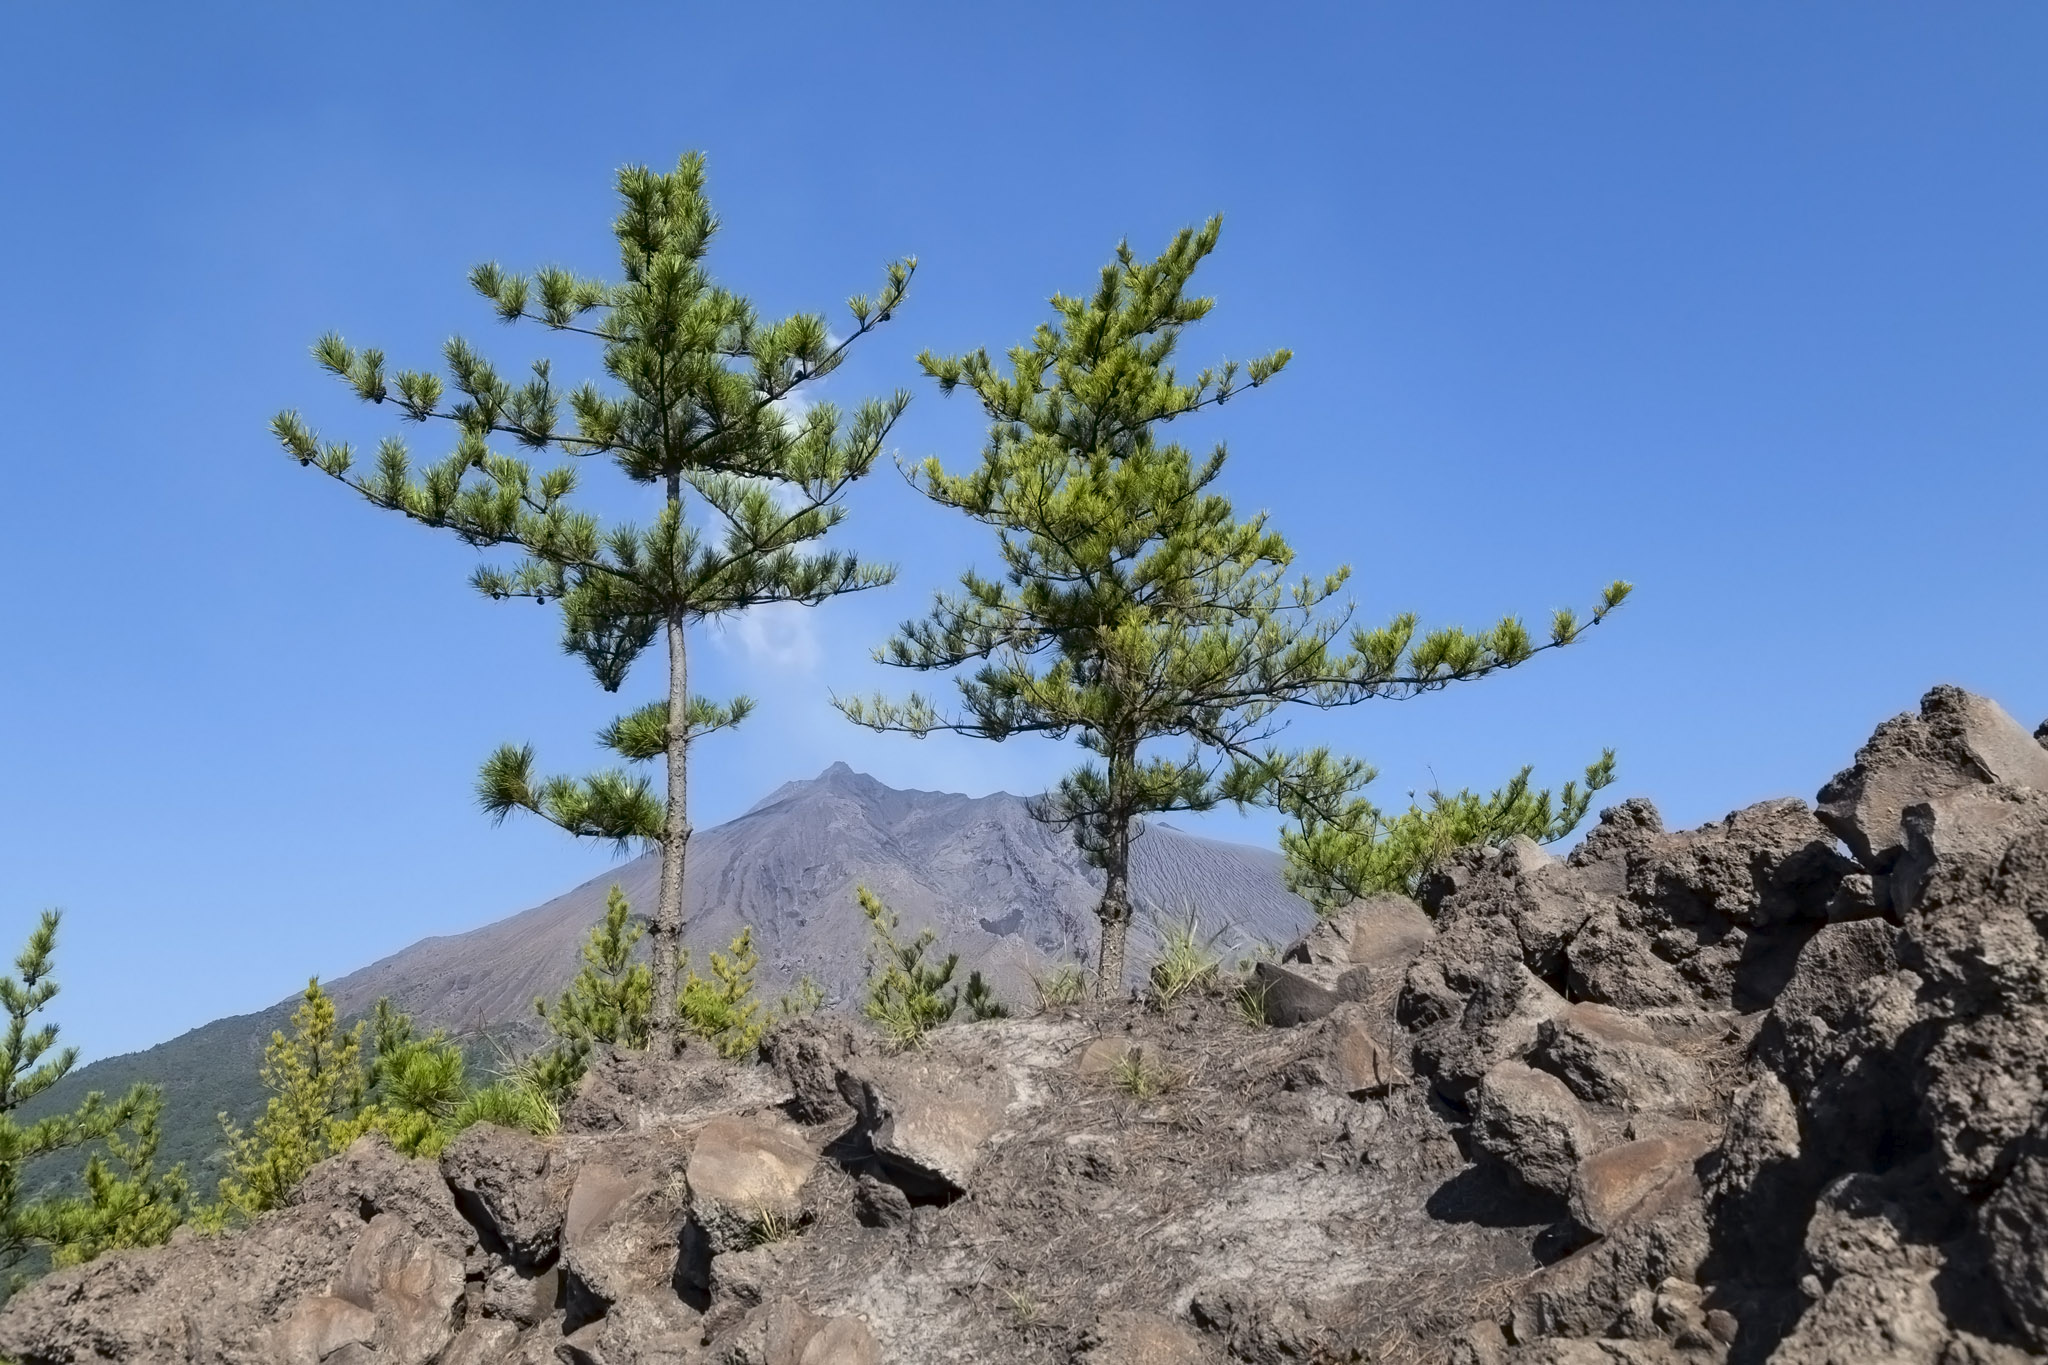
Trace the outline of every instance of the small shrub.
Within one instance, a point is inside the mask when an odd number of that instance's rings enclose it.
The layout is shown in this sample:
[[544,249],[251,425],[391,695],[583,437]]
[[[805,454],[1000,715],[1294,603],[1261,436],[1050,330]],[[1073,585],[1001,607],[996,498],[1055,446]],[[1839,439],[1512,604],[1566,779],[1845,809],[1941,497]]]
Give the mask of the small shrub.
[[459,1105],[448,1124],[451,1133],[458,1133],[475,1124],[487,1122],[541,1136],[547,1136],[559,1131],[560,1120],[557,1108],[531,1067],[525,1067],[473,1092]]
[[1043,1313],[1043,1306],[1029,1289],[1017,1288],[1003,1291],[1006,1305],[1020,1326],[1028,1327],[1036,1323]]
[[1194,914],[1191,910],[1183,918],[1168,925],[1161,934],[1159,952],[1149,971],[1149,982],[1154,1002],[1163,1009],[1191,990],[1213,979],[1221,964],[1220,955],[1213,950],[1217,935],[1204,938],[1201,934]]
[[1172,1088],[1178,1078],[1169,1068],[1150,1062],[1142,1049],[1133,1047],[1113,1065],[1109,1074],[1111,1083],[1139,1100],[1150,1099]]
[[1084,969],[1075,964],[1066,964],[1055,968],[1044,976],[1033,976],[1032,980],[1039,1002],[1041,1012],[1066,1009],[1078,1004],[1087,996],[1087,977]]
[[1233,1006],[1239,1018],[1252,1027],[1263,1028],[1268,1026],[1270,1022],[1266,1012],[1266,1002],[1270,987],[1262,983],[1246,982],[1233,996]]
[[899,917],[863,886],[858,888],[857,899],[871,926],[867,993],[862,1012],[899,1046],[915,1046],[930,1029],[949,1020],[958,1006],[958,989],[949,985],[958,964],[958,954],[949,954],[940,962],[925,960],[936,940],[936,933],[928,927],[907,943],[898,939]]
[[787,993],[781,997],[777,1004],[777,1013],[781,1018],[790,1019],[803,1018],[820,1010],[825,1005],[825,994],[823,989],[813,977],[807,973],[800,976]]
[[773,1208],[763,1207],[756,1210],[748,1223],[746,1234],[749,1247],[756,1247],[789,1240],[799,1233],[808,1220],[802,1215],[793,1217]]
[[996,997],[979,971],[973,971],[962,996],[961,1003],[976,1022],[983,1022],[1011,1017],[1011,1009]]
[[768,1023],[756,993],[754,975],[759,961],[750,928],[743,928],[731,942],[726,953],[710,953],[710,977],[702,977],[689,967],[687,951],[683,954],[680,1014],[686,1030],[713,1043],[723,1058],[746,1057],[756,1049]]

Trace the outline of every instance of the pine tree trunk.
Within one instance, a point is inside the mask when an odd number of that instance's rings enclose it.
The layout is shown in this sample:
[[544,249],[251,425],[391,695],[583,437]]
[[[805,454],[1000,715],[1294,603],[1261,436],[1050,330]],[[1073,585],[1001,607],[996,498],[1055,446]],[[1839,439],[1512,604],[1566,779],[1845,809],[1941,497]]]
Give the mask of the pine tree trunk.
[[[671,1054],[680,1049],[680,1031],[677,1024],[678,978],[686,857],[691,832],[687,809],[687,767],[689,738],[685,726],[688,704],[688,664],[682,611],[673,609],[665,626],[669,659],[668,734],[666,748],[667,802],[661,844],[661,859],[657,905],[650,930],[653,990],[650,1047],[659,1054]],[[680,480],[670,478],[670,501],[680,502]]]
[[1122,993],[1126,962],[1127,934],[1131,912],[1128,890],[1127,842],[1122,857],[1112,853],[1104,895],[1098,907],[1102,933],[1098,970],[1097,991],[1100,999],[1116,1000]]
[[1107,828],[1102,854],[1106,877],[1104,893],[1097,910],[1102,932],[1097,979],[1098,998],[1113,1001],[1123,994],[1128,928],[1132,913],[1129,885],[1129,866],[1131,817],[1127,811],[1126,792],[1129,770],[1136,756],[1113,751],[1109,758],[1109,782]]

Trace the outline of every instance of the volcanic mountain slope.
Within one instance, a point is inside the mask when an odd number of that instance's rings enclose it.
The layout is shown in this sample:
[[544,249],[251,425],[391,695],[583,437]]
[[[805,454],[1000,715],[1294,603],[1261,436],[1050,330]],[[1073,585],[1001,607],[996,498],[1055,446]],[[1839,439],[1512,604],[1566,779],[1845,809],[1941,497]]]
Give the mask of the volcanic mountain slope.
[[[689,857],[687,944],[699,954],[724,947],[744,925],[755,929],[763,993],[771,995],[807,972],[837,1001],[852,998],[864,977],[867,928],[853,891],[864,884],[888,901],[910,933],[929,925],[964,965],[989,971],[1000,992],[1014,1000],[1029,995],[1028,971],[1058,960],[1093,960],[1099,875],[1084,865],[1070,837],[1032,820],[1024,798],[895,790],[840,763],[814,779],[784,784],[740,817],[694,836]],[[515,1035],[531,1026],[534,996],[556,990],[576,971],[580,946],[616,882],[642,914],[653,909],[658,857],[637,858],[547,903],[463,934],[426,939],[358,971],[326,982],[344,1016],[364,1014],[384,995],[423,1022],[463,1034]],[[1207,839],[1153,823],[1134,844],[1134,892],[1140,908],[1130,960],[1145,963],[1160,926],[1191,914],[1225,954],[1292,940],[1313,920],[1309,908],[1282,887],[1280,856],[1268,850]],[[201,1161],[220,1144],[215,1113],[245,1114],[253,1104],[263,1045],[291,1012],[290,1000],[264,1011],[211,1023],[150,1050],[94,1063],[51,1092],[45,1104],[62,1108],[92,1088],[115,1093],[139,1079],[167,1088],[165,1158]]]
[[[985,797],[897,790],[837,763],[813,780],[785,784],[740,817],[693,837],[689,855],[687,944],[700,954],[723,946],[744,927],[753,926],[765,987],[779,987],[809,973],[834,1001],[851,998],[863,981],[868,927],[855,902],[855,887],[864,884],[896,909],[907,932],[931,926],[942,944],[1013,992],[1028,989],[1027,973],[1049,962],[1093,957],[1100,876],[1084,865],[1070,837],[1031,818],[1024,800],[1003,792]],[[556,988],[575,970],[580,943],[603,912],[609,886],[619,884],[638,913],[653,910],[659,858],[649,853],[534,909],[461,935],[428,939],[330,984],[343,1012],[360,1012],[385,995],[420,1019],[461,1032],[484,1030],[530,1016],[534,995]],[[1132,958],[1143,963],[1159,928],[1189,915],[1222,951],[1285,943],[1306,928],[1312,912],[1282,887],[1279,856],[1264,850],[1206,839],[1155,823],[1135,842],[1133,887],[1141,909]]]

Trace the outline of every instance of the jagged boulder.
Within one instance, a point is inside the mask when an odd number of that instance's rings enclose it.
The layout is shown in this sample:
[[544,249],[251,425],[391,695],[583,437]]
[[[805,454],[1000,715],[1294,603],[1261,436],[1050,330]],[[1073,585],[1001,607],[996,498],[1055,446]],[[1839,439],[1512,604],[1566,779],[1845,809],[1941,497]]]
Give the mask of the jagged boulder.
[[316,1166],[290,1195],[291,1206],[344,1209],[366,1222],[386,1214],[394,1216],[418,1238],[430,1243],[459,1260],[476,1248],[476,1231],[460,1212],[453,1194],[432,1163],[409,1158],[396,1150],[381,1132],[372,1131],[353,1142],[344,1152]]
[[1416,1066],[1448,1101],[1464,1106],[1473,1087],[1500,1061],[1521,1059],[1535,1043],[1541,1023],[1565,1009],[1567,1001],[1526,966],[1518,940],[1499,923],[1475,914],[1456,918],[1409,970],[1400,1000],[1398,1018],[1413,1034],[1412,1054]]
[[1383,1096],[1408,1080],[1405,1072],[1390,1049],[1383,1044],[1356,1010],[1339,1012],[1331,1017],[1326,1037],[1325,1067],[1329,1083],[1340,1092],[1359,1098]]
[[[202,1365],[276,1365],[284,1348],[280,1333],[308,1297],[334,1297],[371,1221],[379,1218],[417,1249],[456,1263],[473,1248],[474,1235],[430,1163],[407,1161],[375,1134],[319,1167],[301,1185],[289,1207],[259,1216],[247,1229],[219,1238],[179,1232],[166,1247],[117,1253],[36,1280],[10,1299],[0,1318],[0,1354],[41,1365],[123,1360]],[[362,1318],[324,1305],[303,1318],[294,1351],[310,1350],[330,1331],[344,1335],[361,1326]],[[335,1339],[330,1361],[370,1348]],[[386,1332],[384,1317],[359,1301]]]
[[1377,976],[1384,975],[1397,979],[1428,944],[1434,933],[1429,915],[1409,897],[1393,893],[1380,893],[1361,899],[1321,919],[1307,934],[1281,954],[1281,960],[1343,968],[1366,967]]
[[440,1156],[440,1171],[457,1204],[487,1242],[518,1266],[529,1270],[548,1265],[556,1256],[572,1175],[552,1159],[548,1146],[530,1135],[491,1124],[477,1124],[456,1137]]
[[372,1344],[379,1358],[400,1365],[430,1365],[455,1336],[465,1283],[464,1265],[407,1224],[398,1213],[380,1213],[365,1227],[344,1269],[335,1295],[373,1314],[377,1326]]
[[1363,998],[1369,986],[1371,969],[1298,960],[1287,962],[1260,961],[1254,965],[1250,987],[1266,1022],[1279,1027],[1295,1027],[1325,1018],[1342,1003]]
[[1491,1068],[1480,1085],[1472,1132],[1473,1148],[1524,1188],[1562,1200],[1569,1198],[1575,1173],[1582,1159],[1591,1154],[1597,1145],[1597,1132],[1577,1099],[1557,1077],[1508,1060]]
[[761,1237],[792,1228],[803,1216],[801,1192],[819,1157],[799,1130],[788,1124],[761,1118],[719,1117],[708,1122],[698,1132],[687,1163],[691,1218],[712,1254],[748,1247]]
[[379,1327],[377,1316],[368,1309],[339,1296],[322,1294],[302,1299],[279,1330],[275,1340],[276,1358],[284,1365],[319,1365],[350,1345],[371,1346]]
[[1924,694],[1918,714],[1903,714],[1882,724],[1857,754],[1853,766],[1836,775],[1819,793],[1817,813],[1822,822],[1846,843],[1859,862],[1872,872],[1886,873],[1904,847],[1900,824],[1905,809],[1969,786],[2001,782],[2048,791],[2048,750],[1994,702],[1945,684]]
[[519,1334],[517,1327],[509,1322],[484,1318],[466,1325],[443,1354],[438,1365],[502,1365],[511,1359]]
[[1584,1003],[1571,1005],[1540,1024],[1531,1063],[1560,1077],[1581,1100],[1639,1110],[1679,1107],[1697,1104],[1705,1081],[1698,1064],[1660,1044],[1650,1026],[1637,1017],[1605,1005]]
[[561,1261],[572,1291],[602,1306],[616,1304],[638,1293],[670,1288],[677,1275],[681,1251],[681,1234],[689,1199],[683,1166],[688,1149],[646,1134],[634,1140],[600,1148],[581,1164],[567,1203],[561,1238]]
[[820,1123],[847,1113],[847,1105],[837,1086],[837,1075],[843,1065],[861,1052],[860,1034],[848,1027],[834,1028],[812,1018],[787,1021],[769,1031],[762,1041],[762,1055],[767,1064],[789,1084],[792,1093],[785,1106],[795,1120],[805,1123]]
[[901,1059],[864,1059],[839,1072],[838,1088],[860,1117],[861,1125],[876,1156],[900,1176],[924,1188],[958,1192],[967,1190],[984,1144],[1002,1124],[1007,1087],[999,1075],[962,1073],[959,1069]]
[[562,1309],[564,1283],[561,1268],[556,1264],[537,1274],[525,1273],[511,1264],[498,1264],[485,1273],[480,1299],[485,1313],[494,1318],[510,1321],[524,1327],[534,1326]]
[[1580,1226],[1595,1235],[1606,1235],[1627,1222],[1640,1207],[1659,1205],[1670,1185],[1684,1186],[1682,1197],[1689,1200],[1702,1197],[1695,1168],[1699,1160],[1718,1145],[1719,1132],[1705,1124],[1686,1124],[1658,1137],[1639,1139],[1593,1153],[1582,1160],[1572,1179],[1568,1200],[1573,1217]]

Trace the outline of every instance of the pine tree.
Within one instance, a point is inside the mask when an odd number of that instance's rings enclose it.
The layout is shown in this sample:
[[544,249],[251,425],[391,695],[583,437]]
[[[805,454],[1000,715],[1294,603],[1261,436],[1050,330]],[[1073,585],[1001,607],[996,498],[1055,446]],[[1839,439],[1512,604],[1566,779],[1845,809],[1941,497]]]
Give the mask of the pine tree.
[[1375,891],[1415,892],[1423,875],[1460,847],[1504,843],[1520,835],[1544,844],[1565,838],[1584,819],[1594,794],[1612,782],[1615,753],[1610,749],[1584,771],[1585,786],[1568,781],[1559,794],[1531,788],[1528,766],[1492,794],[1429,792],[1429,806],[1413,804],[1405,811],[1389,815],[1359,793],[1376,776],[1370,765],[1317,748],[1298,757],[1278,793],[1278,805],[1295,822],[1281,833],[1287,887],[1325,915]]
[[[606,691],[617,691],[641,653],[660,640],[668,657],[665,695],[616,719],[598,738],[627,762],[664,761],[665,794],[622,768],[579,778],[536,776],[531,748],[506,745],[483,766],[479,797],[494,817],[525,809],[577,835],[659,846],[662,866],[652,931],[652,1034],[675,1044],[686,849],[688,752],[699,737],[739,724],[753,706],[745,696],[721,703],[689,693],[687,633],[695,623],[775,602],[812,604],[889,582],[894,572],[816,545],[844,518],[844,493],[870,470],[909,397],[866,402],[847,420],[828,402],[797,409],[806,387],[837,370],[853,344],[887,320],[904,299],[915,261],[889,265],[881,294],[849,300],[852,327],[835,339],[820,314],[763,322],[745,299],[713,283],[703,263],[717,226],[704,192],[703,158],[689,154],[670,175],[632,166],[617,176],[622,207],[614,225],[624,278],[612,284],[551,267],[525,277],[483,264],[470,282],[506,322],[525,320],[598,344],[610,389],[589,382],[565,393],[544,360],[516,387],[459,337],[443,349],[456,400],[432,372],[386,372],[383,353],[323,336],[313,354],[369,403],[393,402],[404,421],[452,426],[453,453],[420,469],[397,437],[380,443],[373,472],[359,471],[349,445],[321,441],[295,411],[276,417],[273,431],[291,457],[347,484],[370,501],[483,548],[508,547],[523,558],[477,571],[472,582],[488,597],[558,603],[567,651],[581,658]],[[579,462],[598,455],[659,496],[651,525],[605,524],[571,503]],[[493,442],[568,458],[543,474]]]
[[976,1022],[1008,1018],[1010,1013],[978,970],[971,972],[964,990],[952,982],[959,964],[959,953],[949,951],[942,960],[927,956],[937,944],[937,932],[928,926],[907,942],[899,937],[900,921],[897,914],[865,887],[856,887],[857,902],[870,925],[867,986],[861,1011],[899,1045],[917,1044],[929,1030],[948,1021],[963,1006]]
[[684,1026],[692,1033],[712,1043],[723,1057],[738,1058],[754,1053],[769,1021],[757,996],[754,977],[759,961],[750,927],[743,927],[724,953],[713,951],[708,956],[710,976],[700,976],[689,966],[687,949],[684,954],[681,1011]]
[[260,1078],[271,1093],[264,1112],[245,1133],[224,1114],[218,1116],[228,1142],[228,1175],[219,1182],[218,1203],[206,1220],[216,1226],[231,1216],[247,1217],[282,1206],[290,1192],[318,1162],[344,1149],[374,1124],[376,1111],[368,1106],[369,1070],[362,1057],[365,1023],[344,1031],[339,1027],[334,1002],[313,978],[291,1018],[291,1034],[276,1030],[266,1051]]
[[92,1153],[82,1174],[84,1196],[66,1197],[31,1206],[24,1221],[35,1241],[49,1245],[55,1267],[81,1264],[111,1250],[162,1245],[184,1220],[191,1191],[181,1164],[161,1173],[154,1166],[161,1139],[161,1094],[152,1089],[145,1095],[130,1124],[131,1137],[109,1133],[105,1151]]
[[[945,394],[963,386],[977,396],[991,424],[979,469],[957,476],[928,459],[912,477],[928,498],[996,529],[1003,575],[964,574],[961,593],[941,596],[926,619],[906,623],[877,658],[913,670],[976,669],[958,681],[962,712],[946,716],[924,697],[837,700],[855,723],[922,736],[941,729],[997,740],[1028,733],[1074,738],[1101,761],[1081,765],[1034,807],[1043,820],[1071,831],[1086,856],[1104,871],[1099,990],[1121,991],[1130,917],[1130,846],[1144,816],[1238,802],[1333,798],[1342,791],[1314,787],[1306,759],[1272,747],[1285,705],[1333,706],[1424,692],[1515,666],[1576,636],[1579,626],[1564,614],[1543,647],[1512,616],[1477,634],[1452,627],[1417,636],[1414,616],[1351,634],[1349,652],[1333,647],[1350,613],[1328,609],[1349,571],[1288,581],[1293,552],[1261,513],[1241,522],[1213,486],[1226,462],[1223,445],[1198,462],[1159,428],[1267,383],[1291,358],[1287,350],[1180,379],[1171,364],[1182,330],[1207,315],[1213,301],[1184,292],[1195,269],[1216,244],[1218,219],[1201,229],[1182,231],[1156,261],[1142,262],[1123,244],[1090,296],[1052,298],[1056,318],[1010,352],[1007,376],[983,352],[919,360]],[[1594,619],[1619,602],[1627,585],[1615,584]]]
[[39,1159],[101,1140],[116,1140],[120,1127],[138,1122],[158,1101],[150,1087],[138,1086],[110,1105],[99,1092],[88,1094],[75,1110],[24,1123],[17,1115],[20,1108],[63,1079],[76,1064],[76,1048],[56,1046],[59,1030],[55,1024],[35,1025],[35,1019],[59,993],[53,973],[60,912],[46,910],[15,963],[15,973],[0,978],[0,1005],[7,1012],[7,1027],[0,1039],[0,1269],[14,1268],[33,1247],[49,1244],[68,1227],[57,1219],[63,1205],[25,1198],[22,1181],[27,1167]]
[[555,1037],[552,1046],[528,1060],[528,1069],[539,1089],[555,1099],[566,1095],[583,1075],[593,1048],[599,1045],[646,1047],[648,1024],[652,1011],[652,971],[646,963],[634,961],[634,950],[644,931],[632,918],[629,903],[616,883],[608,893],[606,916],[590,932],[582,949],[583,966],[553,1004],[537,997],[534,1008]]
[[456,1131],[454,1120],[471,1093],[467,1080],[465,1059],[459,1046],[440,1028],[420,1036],[409,1015],[395,1008],[387,998],[379,998],[367,1023],[373,1051],[366,1075],[366,1112],[397,1149],[410,1155],[435,1156]]

